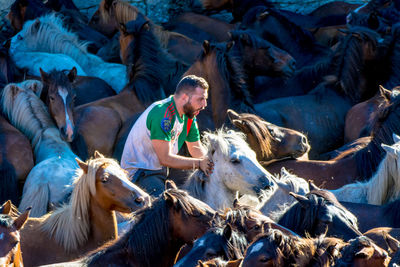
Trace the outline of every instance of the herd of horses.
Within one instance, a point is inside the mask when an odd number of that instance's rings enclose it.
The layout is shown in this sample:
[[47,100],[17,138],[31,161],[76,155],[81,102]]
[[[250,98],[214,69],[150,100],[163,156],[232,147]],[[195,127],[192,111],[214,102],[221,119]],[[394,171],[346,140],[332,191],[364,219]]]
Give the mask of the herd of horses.
[[[306,15],[279,9],[267,0],[205,0],[187,1],[186,12],[170,18],[168,22],[158,25],[130,4],[121,0],[102,0],[90,19],[81,13],[71,0],[15,0],[0,30],[0,266],[230,266],[400,266],[400,91],[400,2],[395,0],[372,0],[360,5],[335,0]],[[189,171],[170,169],[164,193],[153,198],[132,182],[118,163],[128,134],[134,122],[149,105],[172,94],[181,77],[191,74],[203,77],[210,84],[208,106],[197,117],[207,155],[214,163],[214,171],[207,177],[201,170]],[[226,21],[226,14],[231,14],[232,21]],[[184,147],[179,153],[186,156]]]

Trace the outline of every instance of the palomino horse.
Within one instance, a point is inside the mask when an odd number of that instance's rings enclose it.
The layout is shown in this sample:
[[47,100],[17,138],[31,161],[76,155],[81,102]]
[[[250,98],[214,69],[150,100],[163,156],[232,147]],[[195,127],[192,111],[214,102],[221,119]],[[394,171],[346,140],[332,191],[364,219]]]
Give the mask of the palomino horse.
[[[112,35],[118,30],[120,23],[125,24],[132,20],[136,20],[140,10],[126,2],[118,0],[102,0],[99,5],[99,9],[94,14],[90,22],[90,25],[99,31],[106,35]],[[201,45],[197,42],[181,34],[165,30],[163,27],[157,25],[150,21],[150,27],[159,41],[162,47],[167,49],[167,51],[186,64],[191,64],[195,61],[197,56],[201,51]]]
[[[233,44],[232,42],[225,43],[211,44],[207,41],[203,42],[203,51],[196,62],[184,73],[184,76],[189,75],[194,75],[202,77],[209,83],[209,93],[211,104],[203,112],[199,114],[198,119],[200,121],[199,125],[205,128],[220,128],[227,118],[227,109],[231,108],[241,112],[253,113],[253,107],[249,92],[248,92],[245,80],[244,72],[238,58],[231,54],[229,52]],[[210,121],[210,117],[212,117],[213,122]]]
[[[24,52],[43,52],[57,54],[64,54],[75,60],[89,76],[94,76],[104,80],[118,93],[124,88],[128,81],[125,65],[105,62],[94,54],[90,54],[87,50],[87,43],[80,41],[76,35],[68,30],[63,25],[62,20],[53,14],[49,14],[25,23],[23,29],[16,35],[12,38],[11,42],[10,51],[16,59],[18,54],[24,54]],[[64,69],[69,67],[65,66]]]
[[398,162],[400,154],[400,137],[393,133],[393,139],[395,143],[391,146],[383,144],[381,146],[386,151],[386,155],[378,167],[374,175],[367,182],[358,182],[346,185],[338,189],[331,191],[339,201],[345,201],[359,203],[366,203],[378,205],[382,205],[398,199],[400,196],[400,191],[399,162]]
[[0,114],[0,175],[0,203],[1,203],[9,199],[18,204],[20,193],[26,178],[31,170],[34,166],[34,159],[31,145],[28,139],[19,131],[14,127]]
[[203,201],[216,210],[232,207],[233,202],[237,191],[241,194],[248,194],[258,196],[261,194],[263,189],[268,188],[272,185],[272,175],[265,171],[257,161],[255,153],[250,148],[244,139],[244,134],[230,130],[226,132],[223,128],[214,133],[207,132],[204,139],[208,157],[215,163],[214,169],[210,177],[205,177],[203,172],[199,170],[193,172],[183,186],[191,195]]
[[310,158],[317,158],[320,154],[336,148],[343,144],[343,132],[345,115],[352,105],[375,94],[378,90],[378,83],[383,74],[374,68],[383,63],[381,57],[386,51],[387,47],[386,43],[379,43],[380,36],[372,30],[361,28],[354,28],[342,41],[340,47],[336,49],[335,54],[329,61],[329,80],[321,83],[309,95],[282,98],[269,101],[256,105],[255,108],[261,117],[272,123],[306,133],[311,145]]
[[286,158],[296,158],[301,157],[309,151],[310,147],[307,138],[301,133],[297,131],[277,126],[262,119],[256,115],[247,113],[243,113],[239,114],[228,108],[227,113],[229,118],[233,125],[240,129],[245,134],[250,147],[256,152],[257,160],[266,162]]
[[198,263],[199,264],[195,267],[240,267],[242,262],[243,258],[237,260],[227,261],[222,260],[224,259],[219,258],[215,258],[204,262],[200,260]]
[[74,174],[78,166],[75,160],[76,156],[71,150],[68,144],[61,139],[58,130],[54,125],[43,103],[35,94],[31,89],[26,89],[15,84],[9,84],[3,89],[1,101],[2,110],[8,117],[13,125],[24,133],[30,139],[34,152],[36,166],[30,172],[25,182],[23,196],[19,208],[22,209],[32,206],[31,216],[37,217],[45,214],[50,204],[58,204],[64,201],[65,197],[72,191],[71,185]]
[[[166,185],[166,189],[158,198],[153,201],[151,206],[136,212],[135,217],[136,222],[126,234],[115,241],[109,243],[87,257],[75,262],[74,266],[105,266],[109,265],[128,266],[140,266],[147,267],[158,266],[163,267],[172,266],[176,255],[183,244],[192,242],[195,239],[203,235],[210,226],[210,222],[215,212],[206,204],[190,196],[186,192],[177,189],[173,182],[167,181]],[[64,266],[67,264],[64,263],[57,266]]]
[[22,257],[21,248],[20,242],[21,240],[20,234],[21,230],[29,216],[30,209],[26,210],[25,212],[18,216],[18,218],[14,219],[9,215],[9,209],[6,211],[1,211],[0,214],[0,266],[6,266],[23,267],[24,265]]
[[108,241],[118,239],[115,211],[128,213],[150,205],[150,196],[128,180],[126,173],[115,160],[107,158],[96,152],[93,159],[83,162],[77,159],[80,169],[74,177],[74,188],[69,203],[42,217],[29,219],[22,233],[21,245],[24,252],[25,266],[34,266],[71,260],[80,256],[102,245]]
[[217,257],[221,257],[225,260],[237,260],[243,257],[243,255],[247,247],[247,241],[243,234],[235,230],[228,224],[224,226],[217,226],[210,229],[201,237],[195,241],[192,248],[188,254],[187,254],[174,265],[174,267],[195,267],[199,260],[208,260]]
[[70,142],[74,139],[75,129],[73,117],[74,105],[84,104],[90,102],[106,97],[115,95],[115,93],[109,85],[108,85],[102,80],[96,77],[89,77],[81,76],[77,77],[77,71],[75,67],[68,71],[63,71],[53,70],[47,73],[40,68],[40,71],[43,88],[42,93],[39,95],[48,108],[51,115],[60,131],[61,136],[65,141]]
[[355,181],[369,179],[375,172],[386,153],[381,144],[393,145],[392,133],[400,134],[399,118],[400,106],[400,100],[399,91],[395,90],[391,93],[390,98],[386,98],[372,116],[373,121],[371,138],[368,138],[366,145],[354,152],[354,148],[342,153],[337,157],[329,161],[299,160],[292,160],[276,162],[265,167],[272,173],[278,172],[283,167],[294,173],[298,176],[313,180],[318,186],[321,185],[328,189],[336,189]]

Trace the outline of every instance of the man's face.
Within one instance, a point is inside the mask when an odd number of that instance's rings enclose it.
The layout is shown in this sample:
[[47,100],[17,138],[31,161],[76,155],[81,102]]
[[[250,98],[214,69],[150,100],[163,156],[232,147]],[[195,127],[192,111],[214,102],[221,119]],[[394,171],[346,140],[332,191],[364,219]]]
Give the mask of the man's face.
[[195,91],[191,94],[187,94],[188,98],[187,102],[184,104],[183,109],[184,113],[191,119],[195,116],[197,116],[201,110],[203,110],[207,105],[208,91],[203,89],[200,87],[196,87]]

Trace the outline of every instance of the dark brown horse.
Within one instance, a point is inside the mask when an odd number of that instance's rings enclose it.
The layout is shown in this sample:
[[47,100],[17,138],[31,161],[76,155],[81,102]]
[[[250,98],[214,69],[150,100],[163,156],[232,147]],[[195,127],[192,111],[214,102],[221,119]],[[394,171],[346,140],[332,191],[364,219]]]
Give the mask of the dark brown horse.
[[277,126],[266,121],[265,121],[256,115],[247,113],[243,113],[239,114],[228,108],[228,116],[232,123],[244,133],[246,134],[247,140],[250,146],[256,153],[257,160],[267,162],[285,158],[295,158],[300,157],[309,151],[310,147],[307,138],[301,133],[297,131]]
[[185,192],[177,189],[174,183],[167,181],[166,186],[166,190],[153,202],[152,206],[136,213],[135,218],[136,222],[128,232],[118,240],[103,247],[96,252],[90,255],[84,260],[88,266],[101,266],[114,264],[124,266],[172,266],[174,262],[175,256],[183,244],[191,242],[205,233],[210,226],[210,222],[215,212],[206,204],[196,199],[191,197]]
[[[137,8],[129,4],[129,3],[118,0],[102,0],[99,5],[98,9],[91,18],[90,25],[97,30],[108,36],[112,36],[116,31],[117,33],[120,23],[125,24],[132,20],[135,20],[140,12]],[[163,27],[157,25],[150,21],[150,27],[159,41],[162,47],[167,49],[169,53],[173,54],[178,59],[188,64],[192,64],[195,60],[197,56],[201,51],[201,44],[181,34],[165,30]]]
[[394,143],[392,133],[400,134],[399,122],[400,102],[399,92],[396,90],[391,93],[390,98],[386,98],[374,113],[373,118],[371,138],[363,138],[363,142],[367,142],[359,148],[351,148],[343,152],[334,159],[327,161],[308,160],[310,161],[293,160],[283,161],[270,164],[266,168],[272,173],[278,173],[283,166],[300,177],[306,177],[313,180],[318,185],[323,185],[324,188],[335,189],[358,180],[364,180],[369,179],[376,170],[386,153],[381,146],[382,143],[390,145]]
[[34,159],[31,145],[28,139],[19,131],[15,128],[0,114],[0,184],[1,182],[0,191],[0,203],[10,199],[15,203],[19,203],[19,198],[22,191],[23,185],[27,176],[34,165]]
[[[320,154],[334,149],[343,145],[343,135],[345,116],[352,105],[372,96],[378,91],[378,83],[383,80],[385,59],[383,55],[387,53],[388,46],[377,42],[381,38],[377,33],[365,28],[354,28],[343,40],[328,64],[328,74],[327,81],[320,83],[309,95],[281,98],[255,105],[258,115],[270,122],[280,126],[297,130],[306,133],[311,145],[310,158],[317,158]],[[382,69],[377,69],[379,65]]]
[[97,100],[109,96],[115,95],[114,90],[101,79],[94,77],[77,77],[77,72],[75,67],[68,71],[61,71],[53,70],[47,73],[40,68],[41,77],[43,88],[40,96],[44,103],[48,106],[50,115],[51,115],[60,131],[61,136],[65,141],[70,142],[75,138],[75,127],[73,117],[73,113],[76,106]]
[[0,48],[0,88],[2,88],[8,84],[8,83],[15,82],[21,77],[21,73],[19,69],[16,66],[11,57],[7,48],[2,46]]
[[203,51],[197,60],[184,74],[184,76],[192,74],[204,78],[209,84],[209,91],[210,105],[198,117],[200,127],[213,129],[221,127],[223,123],[227,121],[227,109],[231,108],[241,112],[253,113],[253,108],[249,93],[246,85],[244,73],[240,61],[229,52],[232,47],[232,42],[225,43],[211,44],[207,41],[203,42]]
[[0,265],[5,266],[22,267],[24,266],[23,262],[21,249],[20,242],[20,235],[19,230],[22,228],[29,216],[30,209],[29,209],[23,213],[16,218],[12,218],[9,214],[9,210],[0,212]]

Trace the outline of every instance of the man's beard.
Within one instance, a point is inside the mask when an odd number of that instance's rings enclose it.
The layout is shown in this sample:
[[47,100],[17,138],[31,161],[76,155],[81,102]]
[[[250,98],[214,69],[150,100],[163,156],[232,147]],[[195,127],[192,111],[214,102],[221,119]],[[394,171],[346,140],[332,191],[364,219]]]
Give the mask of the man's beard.
[[188,102],[184,104],[183,109],[184,113],[189,119],[193,119],[195,115],[195,113],[199,110],[195,110],[191,104],[189,100]]

